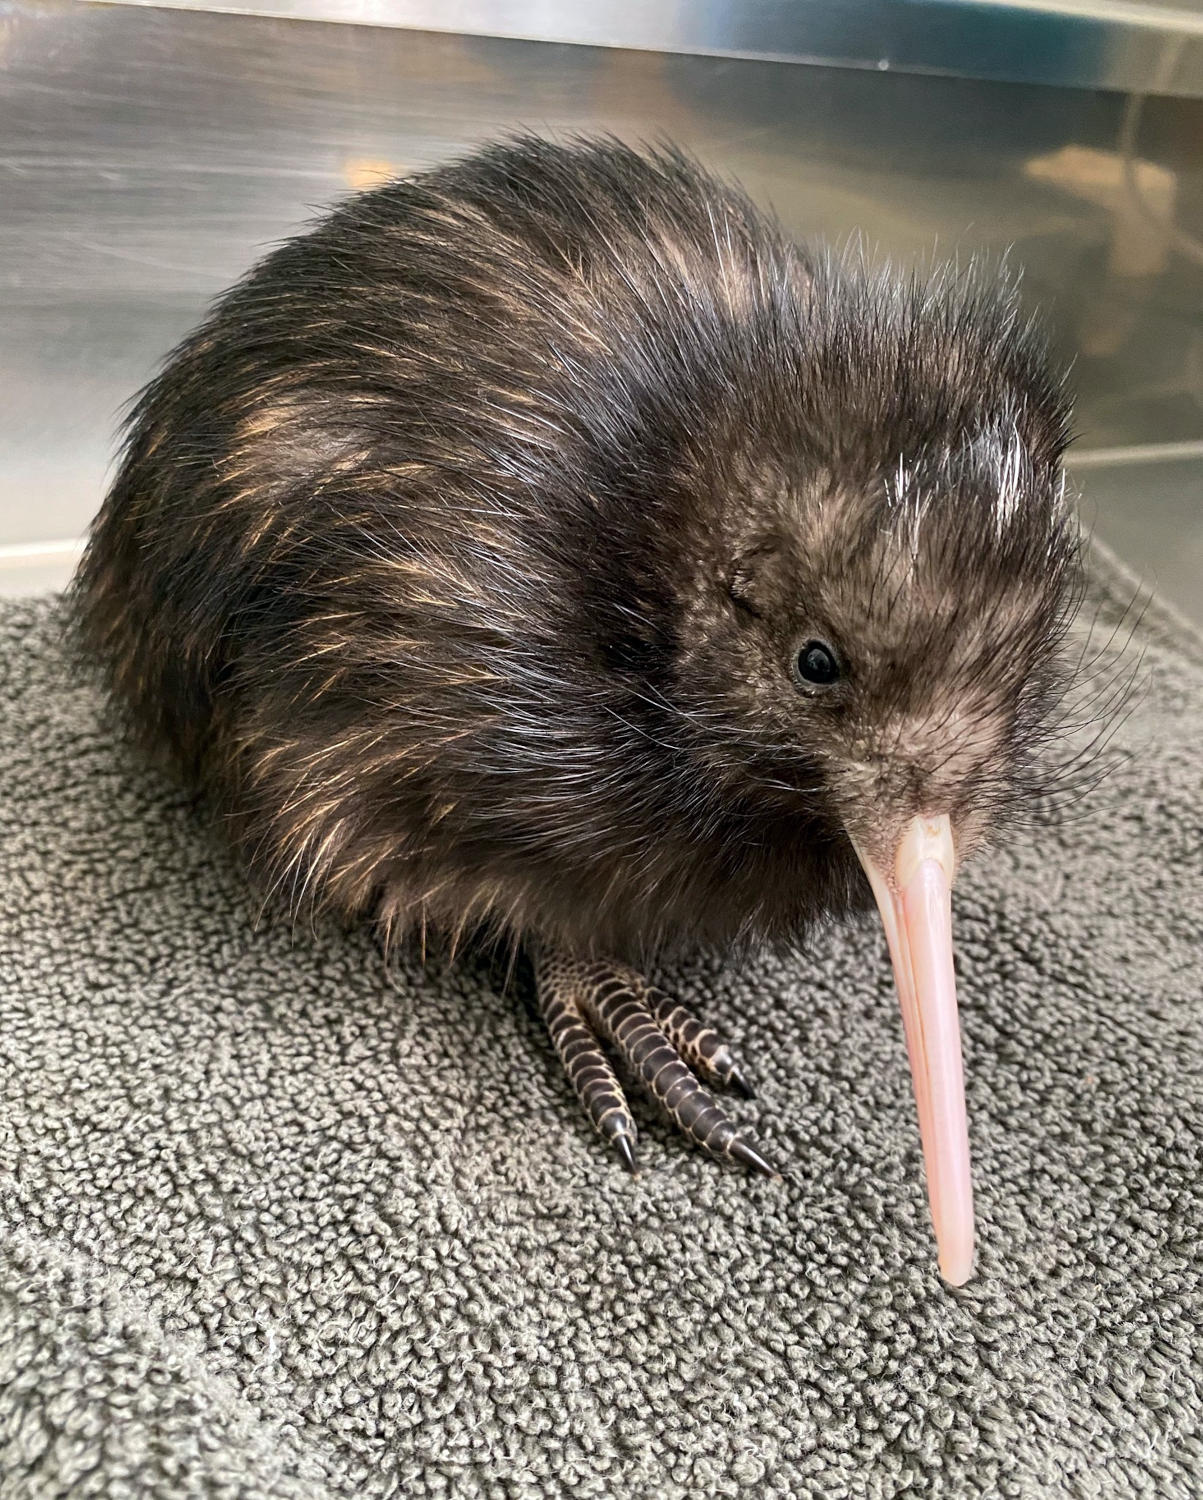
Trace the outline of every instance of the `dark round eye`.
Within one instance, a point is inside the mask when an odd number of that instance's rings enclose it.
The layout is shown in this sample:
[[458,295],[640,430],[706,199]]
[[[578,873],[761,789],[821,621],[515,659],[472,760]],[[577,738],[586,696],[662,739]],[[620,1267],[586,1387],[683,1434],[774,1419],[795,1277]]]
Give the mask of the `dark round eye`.
[[831,647],[822,641],[810,640],[800,649],[797,660],[797,672],[803,682],[815,686],[827,686],[838,680],[841,674],[835,654]]

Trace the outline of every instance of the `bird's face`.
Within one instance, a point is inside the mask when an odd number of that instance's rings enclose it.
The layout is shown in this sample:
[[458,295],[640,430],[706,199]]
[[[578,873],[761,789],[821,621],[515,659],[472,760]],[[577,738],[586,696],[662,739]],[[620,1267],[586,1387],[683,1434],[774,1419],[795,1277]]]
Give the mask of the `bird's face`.
[[799,806],[853,846],[871,886],[887,933],[905,1024],[943,1271],[955,1285],[968,1278],[972,1256],[972,1205],[952,953],[951,888],[956,871],[1022,793],[1024,768],[1056,679],[1056,656],[1074,584],[1075,532],[1055,467],[1036,468],[1022,452],[1001,450],[990,463],[968,448],[962,462],[904,465],[873,483],[850,483],[827,471],[802,484],[763,477],[745,493],[714,559],[728,602],[695,637],[712,659],[700,669],[722,684],[723,712],[740,725],[745,743],[764,747],[753,773],[763,781],[770,760],[774,786],[798,788]]

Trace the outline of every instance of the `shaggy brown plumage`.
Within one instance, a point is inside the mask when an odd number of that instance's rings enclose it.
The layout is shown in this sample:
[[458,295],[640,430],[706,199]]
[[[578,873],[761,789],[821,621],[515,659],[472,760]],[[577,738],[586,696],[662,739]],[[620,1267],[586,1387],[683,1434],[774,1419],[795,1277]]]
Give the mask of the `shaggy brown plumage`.
[[870,898],[853,845],[884,859],[909,818],[933,805],[949,812],[962,858],[1032,792],[1033,754],[1056,689],[1056,650],[1073,597],[1077,532],[1060,481],[1068,402],[1009,280],[971,268],[911,278],[796,247],[744,197],[671,150],[641,154],[609,140],[557,145],[521,138],[353,199],[259,264],[176,351],[134,409],[122,468],[97,522],[76,586],[84,631],[146,737],[215,797],[259,885],[292,903],[375,917],[385,931],[482,929],[561,953],[631,960],[667,944],[786,940]]

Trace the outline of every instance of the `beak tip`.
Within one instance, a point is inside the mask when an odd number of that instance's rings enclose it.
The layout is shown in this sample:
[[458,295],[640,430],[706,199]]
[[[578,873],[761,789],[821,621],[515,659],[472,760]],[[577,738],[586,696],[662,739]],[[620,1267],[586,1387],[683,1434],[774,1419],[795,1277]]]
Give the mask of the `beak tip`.
[[942,1279],[951,1286],[958,1288],[963,1287],[973,1276],[973,1248],[971,1244],[965,1247],[960,1247],[941,1253],[939,1257],[939,1268]]

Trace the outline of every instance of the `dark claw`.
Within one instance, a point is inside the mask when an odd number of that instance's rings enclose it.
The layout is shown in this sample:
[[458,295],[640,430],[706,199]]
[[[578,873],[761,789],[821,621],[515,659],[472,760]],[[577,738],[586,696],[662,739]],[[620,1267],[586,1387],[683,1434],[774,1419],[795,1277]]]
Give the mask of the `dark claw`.
[[754,1148],[745,1140],[737,1137],[727,1145],[726,1154],[732,1158],[766,1176],[780,1180],[781,1174]]
[[638,1174],[638,1164],[635,1152],[630,1136],[626,1134],[618,1134],[613,1137],[613,1144],[624,1165],[633,1176]]
[[738,1066],[733,1064],[728,1070],[724,1081],[726,1086],[732,1088],[747,1099],[756,1099],[755,1091],[746,1076]]

